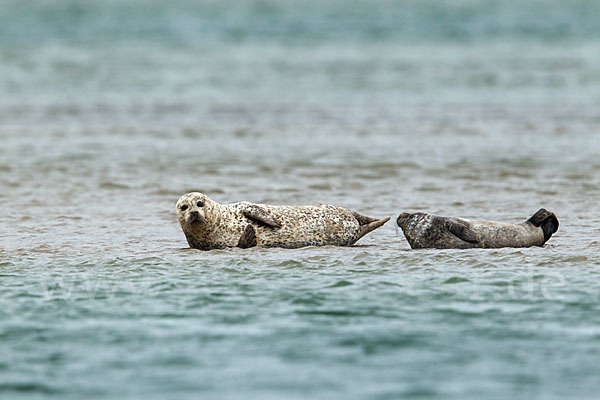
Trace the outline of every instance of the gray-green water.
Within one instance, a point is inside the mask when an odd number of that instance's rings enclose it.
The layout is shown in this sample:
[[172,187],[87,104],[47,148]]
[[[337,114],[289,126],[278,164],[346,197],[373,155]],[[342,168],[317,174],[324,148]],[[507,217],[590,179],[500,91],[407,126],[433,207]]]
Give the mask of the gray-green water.
[[[600,207],[600,3],[596,1],[276,1],[28,1],[7,0],[0,8],[0,398],[27,398],[418,398],[595,399],[600,389]],[[543,206],[557,213],[562,226],[545,248],[450,251],[412,251],[391,222],[350,248],[258,249],[203,252],[188,250],[175,218],[174,205],[181,193],[199,189],[221,203],[243,200],[281,204],[333,203],[381,218],[412,210],[512,222],[521,221]]]

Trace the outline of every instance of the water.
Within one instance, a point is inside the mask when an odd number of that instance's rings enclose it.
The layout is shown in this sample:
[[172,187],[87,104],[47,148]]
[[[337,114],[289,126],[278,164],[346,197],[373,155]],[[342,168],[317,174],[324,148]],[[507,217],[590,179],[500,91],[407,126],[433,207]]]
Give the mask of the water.
[[[0,395],[4,398],[366,398],[430,398],[593,399],[598,393],[600,342],[600,210],[600,113],[600,4],[596,1],[383,1],[375,5],[365,1],[178,1],[61,1],[29,3],[7,0],[0,7]],[[222,203],[244,200],[280,204],[333,203],[379,218],[417,209],[449,216],[519,222],[543,206],[557,213],[561,227],[544,248],[452,251],[412,251],[392,222],[364,238],[353,248],[256,249],[201,252],[187,249],[173,206],[182,193],[199,189]]]

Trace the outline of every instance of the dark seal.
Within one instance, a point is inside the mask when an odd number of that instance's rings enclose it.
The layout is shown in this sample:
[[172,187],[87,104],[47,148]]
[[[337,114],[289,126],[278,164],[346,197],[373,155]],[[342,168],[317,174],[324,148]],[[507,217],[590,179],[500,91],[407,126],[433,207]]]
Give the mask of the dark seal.
[[420,212],[414,213],[403,213],[398,216],[397,223],[402,230],[412,249],[432,248],[443,249],[490,248],[543,246],[558,229],[559,223],[555,214],[542,208],[526,221],[519,224],[510,224],[486,221],[472,221],[460,218],[444,217]]

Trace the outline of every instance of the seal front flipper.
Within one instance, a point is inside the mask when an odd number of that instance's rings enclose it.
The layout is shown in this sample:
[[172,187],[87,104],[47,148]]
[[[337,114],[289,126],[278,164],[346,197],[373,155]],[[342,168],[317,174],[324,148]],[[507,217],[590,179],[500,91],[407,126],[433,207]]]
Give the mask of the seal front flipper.
[[257,246],[257,241],[255,231],[252,225],[248,224],[245,229],[238,242],[237,247],[239,247],[243,249],[249,248]]
[[248,218],[256,222],[263,224],[272,228],[281,228],[281,224],[274,218],[265,210],[259,206],[253,204],[249,204],[245,206],[243,211],[243,215]]
[[446,221],[446,226],[449,232],[450,232],[457,237],[466,242],[475,244],[479,242],[478,238],[475,232],[468,227],[467,225],[457,221]]

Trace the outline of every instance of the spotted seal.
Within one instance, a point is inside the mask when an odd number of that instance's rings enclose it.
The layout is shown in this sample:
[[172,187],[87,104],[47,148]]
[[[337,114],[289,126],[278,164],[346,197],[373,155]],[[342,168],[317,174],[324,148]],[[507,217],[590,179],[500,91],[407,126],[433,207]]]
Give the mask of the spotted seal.
[[471,221],[466,219],[445,217],[420,212],[414,213],[403,213],[399,215],[396,222],[403,232],[412,249],[431,248],[445,249],[454,248],[489,248],[542,246],[558,229],[559,223],[555,214],[542,208],[526,221],[519,224],[512,224],[484,221]]
[[349,246],[353,244],[366,234],[386,223],[391,218],[379,219],[368,217],[347,209],[330,205],[300,206],[278,206],[240,202],[223,205],[212,200],[207,196],[197,191],[181,196],[176,205],[178,219],[190,247],[202,250],[235,247],[247,248],[256,246],[293,248],[328,245]]

